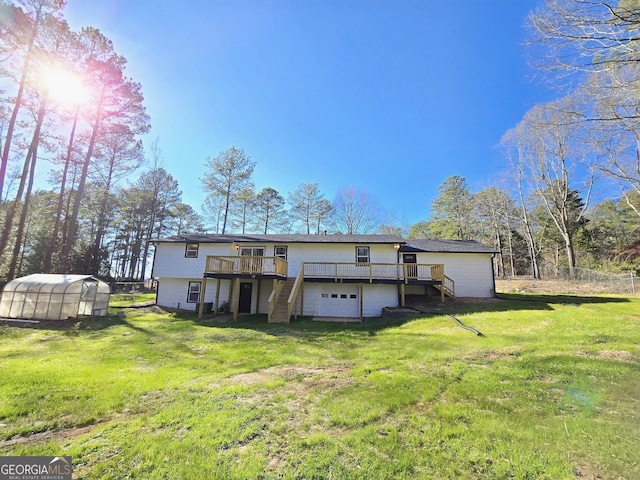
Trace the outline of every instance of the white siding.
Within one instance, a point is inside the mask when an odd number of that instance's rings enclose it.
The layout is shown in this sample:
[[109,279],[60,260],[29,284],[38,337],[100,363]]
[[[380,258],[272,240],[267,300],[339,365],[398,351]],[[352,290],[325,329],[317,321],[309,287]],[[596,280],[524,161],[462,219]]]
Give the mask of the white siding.
[[190,281],[202,281],[202,277],[189,279],[179,278],[165,278],[167,277],[161,279],[158,285],[157,298],[157,303],[159,306],[163,306],[171,308],[177,308],[187,310],[195,310],[196,303],[187,303],[188,287]]
[[455,289],[457,297],[475,297],[480,298],[493,297],[495,294],[491,254],[463,253],[418,253],[417,258],[418,263],[440,263],[445,265],[445,275],[455,281]]
[[198,258],[185,258],[186,243],[158,243],[155,248],[155,252],[153,270],[153,277],[162,281],[162,277],[177,278],[202,278],[204,273],[207,255],[217,255],[224,256],[237,255],[236,249],[231,247],[231,244],[217,244],[199,243]]
[[[356,245],[370,246],[370,261],[374,263],[397,263],[397,253],[391,244],[326,244],[322,243],[314,244],[302,243],[282,244],[246,243],[242,242],[242,247],[265,247],[265,256],[274,256],[274,245],[287,245],[288,276],[297,276],[303,262],[356,262]],[[229,244],[216,244],[200,243],[197,258],[185,258],[186,243],[158,243],[156,247],[153,271],[154,278],[202,278],[204,272],[207,255],[232,256],[238,255],[238,251]]]
[[[186,310],[195,310],[197,304],[187,302],[187,294],[189,282],[192,281],[203,282],[202,277],[189,279],[181,278],[171,278],[165,277],[160,279],[157,295],[157,305],[172,308],[178,308]],[[268,299],[272,291],[273,285],[272,280],[257,280],[241,279],[241,283],[252,283],[251,313],[257,313],[268,314]],[[220,289],[218,307],[228,301],[232,281],[227,279],[220,280]],[[217,279],[207,278],[205,297],[205,303],[214,303],[216,294]],[[260,297],[258,305],[258,295]]]
[[[356,246],[370,246],[370,262],[377,263],[396,263],[397,259],[397,253],[393,246],[389,244],[369,244],[365,243],[351,244],[332,244],[320,243],[316,244],[304,243],[293,243],[287,244],[288,248],[287,260],[288,262],[288,276],[297,277],[303,262],[338,262],[351,263],[356,262]],[[269,245],[265,252],[266,256],[274,256],[274,245]]]
[[[304,282],[304,316],[311,316],[359,317],[360,293],[359,284]],[[398,289],[397,285],[373,284],[363,284],[363,317],[375,317],[380,316],[382,309],[387,306],[398,306],[397,295]],[[330,295],[335,293],[339,297],[343,294],[349,295],[356,294],[356,300],[355,311],[352,299],[348,298],[344,300],[340,298],[334,299],[322,299],[322,293]],[[350,310],[338,312],[331,304],[338,304],[343,303]],[[299,295],[296,312],[299,312],[301,299]]]

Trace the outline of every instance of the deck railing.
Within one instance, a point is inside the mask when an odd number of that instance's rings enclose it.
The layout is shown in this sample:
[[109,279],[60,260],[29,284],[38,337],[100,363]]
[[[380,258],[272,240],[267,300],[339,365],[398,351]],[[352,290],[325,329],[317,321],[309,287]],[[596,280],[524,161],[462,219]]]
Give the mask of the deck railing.
[[424,280],[445,281],[444,264],[421,264],[369,263],[347,263],[325,262],[303,262],[303,274],[305,278],[330,278],[337,282],[341,279],[358,279],[373,282],[373,280],[403,280],[406,284],[411,280]]
[[247,275],[271,275],[287,277],[288,265],[286,261],[279,257],[255,256],[207,256],[206,260],[205,273],[220,274]]
[[[395,263],[361,263],[339,262],[303,262],[301,269],[301,273],[304,279],[333,279],[336,283],[342,279],[360,280],[371,283],[376,280],[398,280],[408,284],[411,280],[439,281],[445,283],[444,264]],[[276,276],[284,278],[288,277],[288,263],[280,257],[252,256],[207,256],[205,273],[232,275],[263,275]],[[453,285],[447,282],[446,288],[453,289]]]

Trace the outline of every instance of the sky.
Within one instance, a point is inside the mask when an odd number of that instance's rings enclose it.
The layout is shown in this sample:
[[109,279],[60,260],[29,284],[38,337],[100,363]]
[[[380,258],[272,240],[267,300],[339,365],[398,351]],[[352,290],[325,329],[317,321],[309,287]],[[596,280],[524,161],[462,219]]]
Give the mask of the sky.
[[498,147],[502,135],[516,125],[530,107],[551,99],[553,94],[539,82],[530,66],[525,23],[528,12],[540,5],[538,0],[233,0],[69,0],[63,13],[73,30],[92,25],[112,40],[116,51],[128,59],[126,74],[141,85],[153,129],[144,139],[147,144],[157,139],[163,155],[162,166],[178,180],[185,201],[199,211],[206,194],[200,182],[207,159],[232,146],[243,149],[256,163],[253,179],[257,190],[272,186],[285,198],[302,183],[317,183],[326,198],[332,201],[340,190],[351,186],[369,193],[388,213],[387,222],[407,226],[428,218],[430,206],[444,180],[453,175],[465,177],[473,193],[494,184],[506,167]]

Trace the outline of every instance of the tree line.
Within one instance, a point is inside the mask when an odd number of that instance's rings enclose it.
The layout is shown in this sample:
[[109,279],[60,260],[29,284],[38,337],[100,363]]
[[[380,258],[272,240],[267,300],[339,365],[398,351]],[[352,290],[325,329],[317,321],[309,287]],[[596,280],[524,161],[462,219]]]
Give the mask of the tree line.
[[[75,32],[70,29],[62,14],[65,1],[58,0],[27,0],[12,3],[1,0],[0,5],[0,194],[0,273],[6,279],[32,272],[76,272],[144,278],[149,239],[156,234],[197,226],[198,219],[192,208],[181,203],[177,182],[156,162],[132,184],[124,186],[121,181],[143,166],[145,158],[141,137],[150,130],[150,121],[145,109],[141,85],[126,75],[126,59],[115,51],[112,42],[94,27],[87,27]],[[50,164],[49,190],[35,190],[35,172],[45,160]]]
[[[436,199],[432,202],[430,219],[411,225],[406,233],[407,238],[474,240],[493,247],[496,252],[494,268],[496,276],[533,275],[537,277],[557,275],[558,271],[569,267],[571,261],[577,266],[614,272],[638,270],[638,216],[623,197],[601,200],[585,211],[585,201],[577,190],[569,191],[565,202],[556,202],[552,200],[559,192],[552,189],[540,191],[534,189],[519,197],[517,184],[502,188],[494,186],[473,193],[464,177],[451,176],[440,185]],[[571,253],[566,250],[566,234],[571,240]],[[640,202],[640,197],[630,193],[629,198]]]
[[[187,233],[388,233],[414,238],[477,240],[496,248],[495,267],[497,275],[529,274],[539,277],[562,266],[580,266],[618,270],[639,268],[635,250],[640,203],[639,52],[640,1],[622,0],[614,8],[599,0],[547,0],[544,7],[529,15],[530,40],[535,47],[537,65],[559,90],[556,101],[534,106],[500,141],[505,163],[503,175],[488,188],[472,193],[464,176],[451,176],[440,187],[428,218],[413,225],[395,225],[373,195],[361,188],[346,186],[330,201],[315,182],[302,183],[286,195],[269,186],[257,188],[252,176],[256,163],[242,148],[233,146],[206,159],[200,181],[207,198],[199,211],[184,203],[178,182],[163,166],[158,139],[145,147],[141,138],[151,130],[140,83],[126,76],[126,59],[115,51],[112,42],[92,26],[73,32],[63,18],[63,0],[0,1],[0,270],[0,280],[36,272],[73,272],[94,274],[105,278],[142,279],[147,278],[152,239]],[[49,167],[49,189],[35,188],[35,170],[44,168]],[[73,95],[65,95],[64,87],[73,86]]]

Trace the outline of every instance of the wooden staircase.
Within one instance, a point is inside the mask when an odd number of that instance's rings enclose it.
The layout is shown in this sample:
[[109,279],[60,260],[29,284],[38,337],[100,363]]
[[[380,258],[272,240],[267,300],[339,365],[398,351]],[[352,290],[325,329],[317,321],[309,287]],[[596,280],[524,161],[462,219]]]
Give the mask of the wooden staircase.
[[454,280],[446,276],[445,275],[443,284],[437,284],[433,286],[442,292],[443,290],[445,296],[453,298],[455,297],[455,284]]
[[294,277],[290,277],[285,282],[276,300],[275,306],[268,320],[271,323],[289,323],[290,319],[288,313],[288,300],[294,285],[296,278]]

